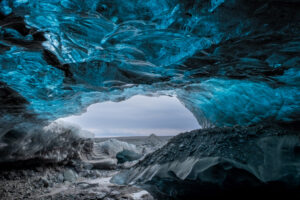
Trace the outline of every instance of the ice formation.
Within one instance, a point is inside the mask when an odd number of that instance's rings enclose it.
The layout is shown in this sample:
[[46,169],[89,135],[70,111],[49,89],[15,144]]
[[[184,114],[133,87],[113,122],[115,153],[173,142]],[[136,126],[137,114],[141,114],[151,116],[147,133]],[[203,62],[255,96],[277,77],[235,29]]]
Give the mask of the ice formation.
[[274,124],[299,130],[300,102],[300,11],[300,0],[190,0],[153,0],[149,1],[133,0],[8,0],[0,0],[0,156],[1,161],[23,158],[33,158],[44,144],[42,139],[34,139],[45,133],[44,128],[51,122],[61,117],[83,112],[87,106],[93,103],[107,101],[121,101],[134,95],[155,93],[176,95],[181,101],[195,116],[202,127],[251,126],[262,123]]
[[287,196],[293,194],[299,195],[300,176],[299,163],[300,165],[299,150],[300,141],[298,136],[294,131],[289,132],[279,127],[275,127],[259,125],[250,127],[238,127],[214,128],[203,130],[197,130],[179,135],[171,139],[170,142],[159,150],[149,155],[143,160],[133,167],[116,175],[112,181],[121,184],[130,184],[134,183],[146,188],[159,199],[199,199],[199,196],[204,197],[221,197],[234,196],[238,197],[245,196],[249,197],[266,196],[271,197],[284,194]]
[[102,153],[114,158],[115,158],[117,154],[125,150],[137,153],[139,152],[137,148],[134,144],[130,144],[125,142],[120,141],[116,139],[109,139],[109,140],[102,142],[100,142],[97,146],[98,151],[102,152]]

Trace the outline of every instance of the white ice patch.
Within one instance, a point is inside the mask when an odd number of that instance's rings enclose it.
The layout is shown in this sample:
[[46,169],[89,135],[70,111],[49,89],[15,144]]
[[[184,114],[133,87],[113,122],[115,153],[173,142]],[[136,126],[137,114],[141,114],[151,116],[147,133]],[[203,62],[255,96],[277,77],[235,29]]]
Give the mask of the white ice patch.
[[138,192],[137,192],[130,195],[133,199],[134,200],[139,200],[143,198],[143,196],[149,195],[149,193],[147,191],[143,190]]

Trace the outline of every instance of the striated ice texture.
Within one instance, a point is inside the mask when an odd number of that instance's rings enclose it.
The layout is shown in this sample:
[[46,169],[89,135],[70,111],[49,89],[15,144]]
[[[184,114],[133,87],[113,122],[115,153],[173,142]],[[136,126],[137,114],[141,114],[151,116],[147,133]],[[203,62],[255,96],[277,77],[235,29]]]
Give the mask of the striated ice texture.
[[[263,1],[257,0],[154,0],[148,1],[130,0],[0,0],[0,150],[4,155],[9,152],[7,148],[25,139],[33,128],[42,127],[55,119],[84,111],[87,106],[93,103],[103,101],[120,101],[137,94],[148,94],[155,93],[176,95],[195,116],[202,127],[245,125],[251,125],[262,122],[286,124],[298,124],[300,113],[300,11],[300,1],[294,0]],[[10,137],[15,129],[20,129],[16,136]]]
[[121,184],[130,184],[135,183],[146,189],[158,199],[174,200],[189,199],[196,200],[200,197],[240,197],[244,195],[248,197],[271,197],[299,195],[300,175],[299,167],[300,163],[299,151],[300,139],[296,132],[288,131],[277,126],[265,126],[260,124],[255,126],[247,127],[243,127],[239,126],[196,130],[178,135],[171,139],[168,144],[151,154],[131,168],[123,171],[113,177],[112,181]]

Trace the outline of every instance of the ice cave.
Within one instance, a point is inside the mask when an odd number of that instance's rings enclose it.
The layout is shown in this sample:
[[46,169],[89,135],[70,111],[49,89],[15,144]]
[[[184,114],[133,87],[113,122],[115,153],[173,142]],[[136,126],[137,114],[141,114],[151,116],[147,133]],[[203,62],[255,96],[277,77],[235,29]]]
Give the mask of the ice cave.
[[79,115],[74,115],[56,120],[60,123],[68,123],[73,126],[79,125],[78,126],[83,129],[90,132],[95,137],[107,137],[148,136],[152,134],[159,136],[174,136],[180,133],[189,131],[201,128],[196,119],[190,111],[184,107],[176,97],[172,96],[148,96],[136,95],[128,99],[120,102],[114,102],[108,101],[91,105],[87,109],[87,111]]
[[[45,199],[162,200],[201,199],[205,197],[281,197],[300,196],[300,0],[98,0],[0,0],[0,199]],[[169,102],[156,111],[165,117],[160,119],[146,110],[131,127],[141,127],[116,138],[114,132],[108,130],[102,122],[97,128],[106,138],[93,137],[93,129],[87,130],[78,125],[85,120],[80,119],[73,125],[59,121],[86,114],[97,104],[105,105],[99,110],[106,111],[98,119],[107,119],[113,115],[121,120],[128,120],[133,108],[125,104],[126,109],[117,107],[129,101],[130,105],[139,106],[131,100],[141,96],[146,97],[177,97],[178,112],[168,112],[165,108],[173,104]],[[178,123],[171,124],[171,128],[181,127],[182,122],[189,124],[189,128],[175,129],[181,131],[165,136],[161,130],[151,134],[141,124],[165,127],[175,117]],[[118,112],[108,110],[107,105],[114,107]],[[111,124],[120,125],[120,121],[114,120]],[[151,105],[143,97],[144,105]]]

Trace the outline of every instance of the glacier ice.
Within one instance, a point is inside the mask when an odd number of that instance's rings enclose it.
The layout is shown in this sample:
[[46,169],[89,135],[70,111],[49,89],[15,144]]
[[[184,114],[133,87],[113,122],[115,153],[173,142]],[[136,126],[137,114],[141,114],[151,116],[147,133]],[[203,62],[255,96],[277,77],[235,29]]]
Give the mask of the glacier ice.
[[300,176],[299,165],[300,161],[299,156],[299,135],[292,131],[287,133],[287,130],[279,127],[260,124],[252,127],[244,127],[240,126],[221,128],[216,128],[197,130],[179,135],[171,139],[168,144],[151,154],[130,169],[121,172],[113,177],[113,182],[120,184],[136,184],[146,189],[158,199],[199,199],[199,196],[203,197],[240,197],[245,195],[249,197],[254,197],[261,196],[265,197],[299,195]]
[[58,163],[68,162],[73,159],[79,159],[84,153],[90,153],[93,145],[92,139],[83,138],[84,131],[77,127],[71,126],[67,124],[63,124],[58,122],[54,122],[48,125],[38,124],[32,122],[21,123],[14,127],[1,137],[1,141],[5,146],[0,150],[1,162],[8,163],[16,161],[28,160],[29,162],[23,164],[23,165],[27,164]]
[[109,139],[109,140],[101,142],[97,145],[97,147],[98,151],[102,152],[102,153],[114,158],[115,158],[117,154],[124,151],[128,151],[136,153],[140,153],[139,152],[136,146],[137,145],[127,143],[127,142],[120,141],[116,139]]
[[247,125],[256,124],[260,122],[292,122],[298,119],[300,107],[299,108],[300,97],[298,89],[295,87],[285,88],[287,87],[273,88],[268,85],[269,84],[249,81],[218,79],[210,79],[202,82],[189,85],[182,90],[178,92],[178,97],[194,114],[203,127],[220,126]]
[[[300,111],[299,82],[299,54],[300,50],[299,25],[299,1],[220,0],[205,0],[184,1],[154,0],[145,2],[138,0],[85,0],[35,0],[31,1],[21,0],[2,0],[0,11],[0,95],[1,102],[0,124],[0,151],[4,154],[8,152],[7,148],[21,138],[30,137],[33,127],[42,127],[61,117],[83,112],[90,104],[109,100],[118,102],[137,94],[147,94],[151,93],[170,94],[178,96],[186,107],[191,110],[203,127],[245,125],[251,125],[262,122],[298,125]],[[17,135],[8,140],[4,139],[10,135]]]
[[[57,123],[56,119],[84,112],[88,106],[94,103],[108,101],[120,102],[135,95],[148,94],[175,95],[190,110],[204,129],[178,135],[163,147],[145,157],[133,167],[114,177],[114,181],[123,184],[139,184],[160,199],[192,199],[201,195],[224,194],[241,191],[250,196],[256,191],[267,191],[276,196],[276,192],[299,191],[300,180],[299,163],[300,71],[300,0],[154,0],[148,1],[132,0],[0,0],[0,164],[27,160],[46,163],[53,162],[65,163],[71,160],[92,156],[93,143],[90,139],[82,138],[83,131],[76,127]],[[135,147],[109,140],[104,148],[114,155],[125,149],[135,152]],[[96,168],[113,168],[117,166],[116,159],[110,159],[102,161],[88,161]]]

